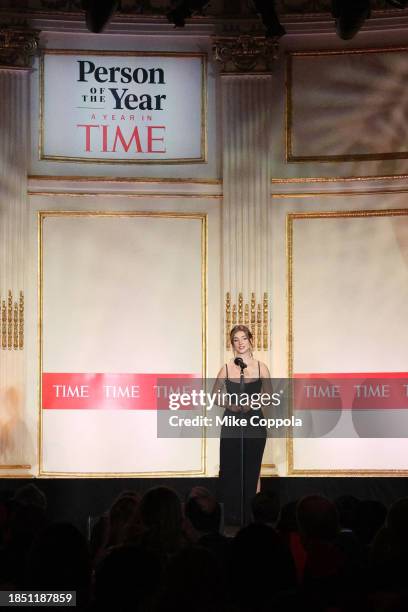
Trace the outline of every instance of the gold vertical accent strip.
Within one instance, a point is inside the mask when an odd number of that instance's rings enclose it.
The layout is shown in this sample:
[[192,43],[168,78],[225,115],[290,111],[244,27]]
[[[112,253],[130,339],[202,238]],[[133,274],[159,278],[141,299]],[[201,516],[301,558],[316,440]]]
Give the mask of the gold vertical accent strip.
[[286,64],[286,81],[285,85],[286,95],[285,123],[285,129],[286,161],[288,162],[292,157],[292,123],[293,119],[291,94],[292,90],[292,54],[288,54]]
[[226,292],[225,314],[225,320],[226,324],[225,333],[225,345],[227,350],[230,348],[229,335],[231,327],[231,297],[230,292]]
[[0,350],[16,350],[23,349],[24,345],[24,293],[20,291],[19,301],[13,301],[13,294],[12,290],[8,290],[7,299],[0,300]]
[[263,350],[268,350],[268,333],[269,329],[268,320],[268,295],[265,291],[263,299]]
[[[287,267],[287,316],[288,324],[287,347],[288,363],[287,367],[288,373],[288,378],[292,379],[293,373],[293,218],[289,213],[286,218],[286,232],[287,238],[286,245]],[[292,435],[288,435],[286,446],[287,474],[292,474],[294,469],[294,448]],[[293,407],[289,398],[289,418],[293,413]]]
[[244,307],[244,322],[247,327],[249,327],[249,305],[247,302]]
[[236,325],[237,321],[237,308],[236,304],[233,304],[232,311],[232,324],[233,326]]
[[[208,267],[208,214],[202,214],[201,217],[201,296],[201,318],[202,340],[202,376],[205,381],[207,378],[207,346],[208,324],[208,277],[207,273]],[[202,429],[201,452],[201,461],[200,472],[206,474],[207,472],[207,451],[206,428],[204,425]]]
[[18,322],[19,320],[18,328],[19,326],[18,333],[18,338],[19,342],[18,347],[21,351],[24,347],[24,295],[23,291],[20,291],[19,302],[19,309]]
[[1,346],[4,351],[7,347],[7,336],[6,334],[7,330],[6,323],[7,319],[6,310],[6,300],[2,299],[1,314]]
[[238,298],[238,322],[239,324],[243,324],[243,295],[240,291]]
[[12,294],[11,290],[9,290],[8,295],[7,317],[7,346],[8,350],[12,350],[12,325],[13,321],[12,314]]
[[262,336],[262,317],[261,304],[258,304],[257,311],[257,350],[261,350],[262,346],[261,342]]
[[255,308],[256,301],[254,292],[252,292],[251,295],[250,312],[251,310],[250,318],[251,316],[251,330],[254,340],[256,337],[256,324],[255,326],[256,321]]
[[207,54],[203,54],[201,57],[201,63],[202,67],[201,76],[201,157],[205,163],[208,158],[207,124],[208,102],[207,82],[208,74],[208,61]]
[[38,407],[39,409],[37,425],[38,449],[38,466],[39,476],[43,471],[43,453],[42,442],[43,420],[42,397],[43,367],[43,258],[43,241],[45,213],[40,211],[38,215],[38,293],[37,297],[38,303],[38,350],[39,360]]
[[13,348],[14,350],[18,350],[19,346],[18,335],[19,330],[18,319],[19,310],[18,309],[18,303],[14,301],[13,312]]

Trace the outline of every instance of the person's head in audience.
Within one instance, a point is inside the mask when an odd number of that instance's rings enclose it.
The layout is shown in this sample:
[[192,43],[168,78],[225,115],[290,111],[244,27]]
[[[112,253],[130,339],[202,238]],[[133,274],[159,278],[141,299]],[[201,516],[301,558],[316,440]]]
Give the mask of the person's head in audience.
[[182,531],[183,521],[182,504],[176,492],[169,488],[161,486],[151,489],[145,493],[142,499],[140,508],[142,521],[146,531],[144,539],[145,544],[153,547],[153,549],[169,554],[178,550],[184,537]]
[[95,600],[96,610],[118,610],[122,612],[143,610],[148,609],[158,590],[161,578],[161,566],[159,557],[152,552],[133,545],[111,547],[97,566],[95,574]]
[[290,589],[296,585],[296,575],[294,562],[288,547],[275,529],[264,524],[252,523],[239,531],[231,543],[230,556],[228,567],[230,574],[230,581],[233,587],[232,596],[238,605],[242,602],[250,609],[258,610],[259,606],[278,591]]
[[190,546],[181,550],[169,560],[165,574],[163,587],[155,612],[166,612],[174,610],[178,612],[189,612],[193,610],[197,612],[224,612],[227,608],[223,599],[226,591],[224,577],[217,563],[216,557],[208,550],[200,546]]
[[405,552],[408,545],[408,498],[403,498],[396,501],[390,506],[386,520],[386,525],[391,537],[391,545],[400,548],[404,548]]
[[17,489],[14,495],[14,500],[18,502],[20,505],[27,506],[34,506],[39,508],[45,511],[47,508],[47,499],[45,494],[32,482]]
[[324,541],[329,542],[335,540],[339,533],[339,522],[337,510],[333,502],[319,495],[313,495],[302,498],[298,503],[296,513],[299,530],[304,543],[315,541]]
[[351,495],[344,495],[336,498],[334,501],[339,517],[340,527],[343,530],[347,530],[354,531],[356,523],[357,510],[360,502],[357,498]]
[[77,607],[85,606],[88,602],[91,574],[91,566],[87,543],[84,536],[70,523],[57,523],[50,526],[39,535],[32,548],[28,560],[27,587],[33,590],[68,590],[77,592]]
[[179,530],[182,524],[182,508],[180,500],[176,492],[168,487],[163,486],[154,488],[146,492],[141,501],[141,514],[143,523],[148,529],[152,529],[164,532]]
[[271,526],[275,526],[278,520],[280,509],[279,497],[277,493],[269,490],[270,491],[258,492],[252,500],[251,506],[254,522],[266,524]]
[[382,502],[375,500],[364,500],[359,503],[356,514],[356,520],[355,531],[358,538],[364,546],[369,546],[372,542],[376,534],[384,525],[387,514],[387,508]]
[[8,526],[11,539],[16,543],[17,540],[21,542],[26,539],[28,539],[29,545],[37,533],[38,533],[46,526],[47,522],[45,511],[37,505],[26,505],[13,501],[9,506],[9,511]]
[[278,531],[283,534],[287,534],[298,531],[298,526],[296,516],[296,510],[298,501],[297,500],[291,501],[282,506],[277,526]]
[[137,492],[131,491],[123,491],[113,503],[108,513],[109,522],[108,546],[122,543],[131,537],[134,533],[138,533],[141,528],[140,505],[140,496]]
[[221,520],[221,508],[215,497],[205,487],[196,487],[192,489],[185,505],[185,515],[198,536],[206,534],[219,533]]

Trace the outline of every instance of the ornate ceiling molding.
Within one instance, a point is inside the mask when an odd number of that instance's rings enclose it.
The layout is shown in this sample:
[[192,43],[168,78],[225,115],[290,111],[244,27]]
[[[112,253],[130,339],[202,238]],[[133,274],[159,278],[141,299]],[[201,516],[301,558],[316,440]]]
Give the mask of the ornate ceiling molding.
[[[277,0],[276,5],[278,13],[282,15],[305,14],[314,14],[331,13],[331,0]],[[373,10],[386,10],[392,8],[387,2],[386,0],[371,0],[371,5]]]
[[3,66],[19,68],[30,68],[34,57],[37,52],[38,47],[39,35],[39,31],[26,28],[0,24],[0,65]]
[[213,45],[213,56],[215,60],[221,64],[221,72],[230,74],[263,73],[267,74],[271,72],[273,63],[277,57],[278,51],[278,40],[259,36],[241,35],[237,37],[224,37],[214,38]]
[[[282,16],[322,14],[331,12],[331,0],[276,0],[277,12]],[[143,15],[148,16],[165,15],[169,8],[169,0],[118,0],[116,13],[120,15]],[[252,6],[247,2],[240,2],[233,0],[213,0],[205,9],[204,14],[209,16],[250,18],[256,15]],[[63,12],[82,13],[81,0],[23,0],[20,4],[20,9],[25,8],[28,12],[43,11],[49,11],[57,13]],[[371,0],[373,10],[393,10],[392,6],[385,0]],[[2,0],[2,8],[15,9],[15,0]]]

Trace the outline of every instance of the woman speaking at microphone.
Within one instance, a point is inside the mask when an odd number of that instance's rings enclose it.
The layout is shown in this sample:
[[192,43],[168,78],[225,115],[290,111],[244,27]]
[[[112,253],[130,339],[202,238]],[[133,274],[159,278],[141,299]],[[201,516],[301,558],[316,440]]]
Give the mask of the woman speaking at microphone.
[[[261,392],[271,394],[270,374],[266,365],[253,357],[252,333],[246,325],[235,325],[229,334],[234,356],[219,372],[212,392],[220,392],[225,386],[228,396],[233,395],[230,403],[222,403],[225,409],[223,417],[236,417],[224,419],[221,430],[220,449],[219,496],[224,505],[224,516],[226,524],[245,524],[251,520],[250,503],[256,493],[266,439],[266,429],[262,426],[251,424],[251,417],[255,415],[262,417],[262,410],[251,407],[251,398],[258,399]],[[235,397],[239,400],[234,403]],[[245,398],[245,402],[239,399]]]

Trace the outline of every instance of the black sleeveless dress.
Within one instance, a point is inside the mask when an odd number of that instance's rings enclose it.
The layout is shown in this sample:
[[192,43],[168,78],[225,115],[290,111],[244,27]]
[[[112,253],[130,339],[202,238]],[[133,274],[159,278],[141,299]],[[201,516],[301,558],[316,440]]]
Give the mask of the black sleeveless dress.
[[[249,523],[251,519],[251,501],[256,492],[266,440],[266,427],[251,424],[251,417],[257,415],[262,418],[263,416],[262,410],[251,409],[247,412],[235,412],[227,408],[224,412],[223,417],[234,417],[240,419],[245,419],[245,424],[237,427],[230,424],[233,420],[228,418],[226,423],[221,426],[220,449],[219,496],[224,505],[224,524],[236,525]],[[262,388],[262,381],[260,377],[260,367],[258,362],[259,378],[244,385],[243,393],[250,395],[261,393]],[[229,379],[227,365],[225,382],[227,393],[240,395],[240,383]]]

